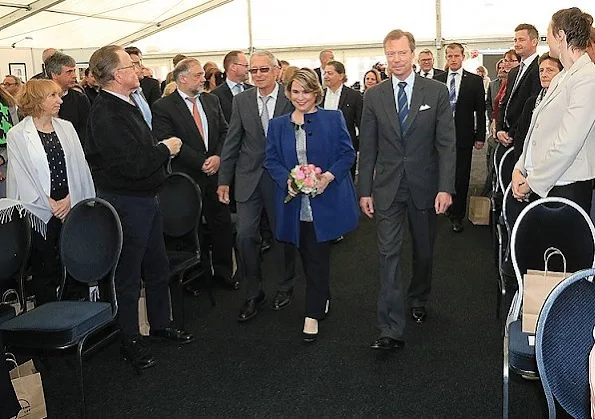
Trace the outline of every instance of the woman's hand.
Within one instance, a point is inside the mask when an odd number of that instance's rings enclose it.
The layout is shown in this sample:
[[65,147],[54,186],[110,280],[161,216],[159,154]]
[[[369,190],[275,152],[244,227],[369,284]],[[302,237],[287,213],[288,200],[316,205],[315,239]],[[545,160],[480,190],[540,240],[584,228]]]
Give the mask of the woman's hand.
[[70,211],[71,207],[71,202],[68,194],[66,197],[60,200],[56,201],[51,198],[49,198],[50,205],[52,209],[52,214],[57,218],[63,221],[66,217]]
[[293,184],[292,179],[288,179],[287,181],[288,189],[288,194],[293,197],[297,196],[298,192],[293,189],[292,184]]
[[318,194],[322,194],[328,186],[335,178],[335,177],[331,172],[327,171],[320,176],[316,187],[317,191]]
[[529,186],[526,181],[526,177],[522,174],[520,170],[514,169],[512,176],[512,192],[514,197],[518,200],[524,200],[528,196],[531,191]]

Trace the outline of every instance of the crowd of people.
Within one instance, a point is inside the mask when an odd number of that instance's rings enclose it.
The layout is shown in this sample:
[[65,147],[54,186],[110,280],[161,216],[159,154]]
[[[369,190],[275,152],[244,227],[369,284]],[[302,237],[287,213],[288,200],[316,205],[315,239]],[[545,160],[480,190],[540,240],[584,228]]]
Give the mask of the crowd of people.
[[[516,147],[518,159],[512,178],[513,195],[521,202],[552,195],[571,198],[589,212],[595,174],[595,116],[589,102],[595,93],[595,33],[591,16],[573,7],[553,14],[547,33],[548,54],[537,56],[538,32],[532,24],[519,24],[515,29],[514,47],[497,62],[497,79],[488,81],[485,66],[475,74],[463,69],[466,48],[456,41],[445,46],[445,70],[434,68],[434,54],[426,48],[417,54],[417,72],[414,68],[416,41],[411,32],[391,30],[383,40],[387,66],[378,64],[363,75],[363,93],[346,86],[346,68],[329,49],[321,52],[318,69],[295,68],[266,51],[227,53],[220,71],[216,65],[180,55],[174,58],[175,68],[160,85],[143,65],[139,48],[108,45],[92,53],[82,88],[78,89],[73,58],[53,49],[44,51],[44,72],[24,84],[13,76],[7,76],[0,90],[0,130],[0,182],[6,178],[6,197],[20,201],[33,217],[31,284],[38,305],[56,299],[59,237],[62,223],[74,205],[87,197],[103,197],[115,207],[123,225],[124,243],[115,278],[122,356],[140,369],[156,364],[138,330],[138,301],[143,280],[152,339],[191,343],[195,336],[170,322],[169,270],[157,192],[163,184],[167,167],[188,174],[201,188],[208,241],[201,271],[232,291],[242,287],[245,295],[236,319],[243,323],[255,318],[266,301],[261,256],[264,231],[273,231],[272,249],[277,290],[270,307],[280,311],[292,303],[296,278],[296,253],[300,255],[306,278],[303,341],[316,342],[320,324],[331,308],[331,245],[357,227],[360,212],[376,221],[380,289],[377,308],[379,336],[370,346],[376,350],[392,350],[403,347],[407,315],[417,323],[425,322],[432,281],[433,253],[437,216],[446,213],[456,234],[463,232],[473,149],[482,149],[487,139],[490,154],[497,144]],[[412,239],[413,271],[409,289],[401,273],[403,236],[407,225]],[[310,193],[301,193],[291,173],[299,165],[315,169],[316,177]],[[242,284],[234,274],[232,212],[236,213],[236,253]],[[196,297],[199,284],[188,283],[185,290]],[[73,289],[69,298],[84,298],[84,290]]]

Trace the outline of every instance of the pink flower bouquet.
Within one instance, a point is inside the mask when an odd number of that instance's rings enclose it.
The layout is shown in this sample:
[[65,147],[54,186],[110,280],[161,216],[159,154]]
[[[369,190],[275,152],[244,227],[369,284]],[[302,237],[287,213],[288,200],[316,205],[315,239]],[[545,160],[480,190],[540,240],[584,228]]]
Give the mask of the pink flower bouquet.
[[[317,196],[318,192],[316,187],[320,176],[322,173],[322,169],[312,164],[307,165],[296,165],[291,171],[289,175],[289,179],[291,182],[291,186],[293,190],[299,193],[305,194],[311,197]],[[284,203],[287,203],[295,197],[289,194],[285,197]]]

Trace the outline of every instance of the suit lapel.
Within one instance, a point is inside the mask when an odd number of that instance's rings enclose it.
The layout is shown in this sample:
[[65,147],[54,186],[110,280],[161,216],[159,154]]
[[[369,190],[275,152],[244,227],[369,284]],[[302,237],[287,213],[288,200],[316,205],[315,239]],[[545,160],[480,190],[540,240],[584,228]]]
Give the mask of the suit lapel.
[[201,135],[199,131],[195,121],[188,107],[178,92],[175,92],[174,100],[174,104],[182,118],[187,126],[187,128],[195,134],[199,138],[200,142],[204,147],[204,140]]
[[208,128],[209,136],[208,134],[209,139],[208,143],[210,147],[213,145],[213,140],[215,132],[215,128],[214,124],[211,124],[211,121],[217,121],[217,116],[214,109],[207,103],[202,94],[198,97],[201,103],[207,119]]
[[392,79],[389,79],[381,85],[376,88],[381,89],[381,101],[391,125],[399,137],[401,136],[401,132],[398,120],[398,116],[396,108]]
[[256,125],[260,130],[260,132],[264,133],[261,122],[260,121],[260,117],[258,109],[258,102],[257,104],[258,98],[257,94],[258,88],[247,90],[246,95],[246,99],[248,103],[246,107],[247,117],[247,121],[254,121]]
[[421,76],[417,75],[415,77],[415,82],[413,88],[411,102],[409,111],[407,119],[407,128],[411,127],[417,115],[422,104],[423,99],[424,83]]
[[338,109],[341,110],[345,105],[346,100],[349,93],[350,92],[347,92],[348,87],[347,86],[343,86],[342,88],[340,97],[338,105]]
[[277,117],[283,115],[287,113],[291,110],[291,105],[285,95],[283,90],[284,90],[283,86],[279,84],[279,88],[274,112],[273,117]]

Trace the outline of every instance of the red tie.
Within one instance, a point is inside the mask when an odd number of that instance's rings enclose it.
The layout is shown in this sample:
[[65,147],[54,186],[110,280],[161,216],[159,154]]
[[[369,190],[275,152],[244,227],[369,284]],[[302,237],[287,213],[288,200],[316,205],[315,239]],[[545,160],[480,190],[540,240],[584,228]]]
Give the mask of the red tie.
[[202,120],[198,111],[196,100],[198,100],[194,97],[187,97],[186,99],[190,101],[193,105],[192,110],[192,114],[196,124],[199,132],[204,142],[206,140],[205,139]]

